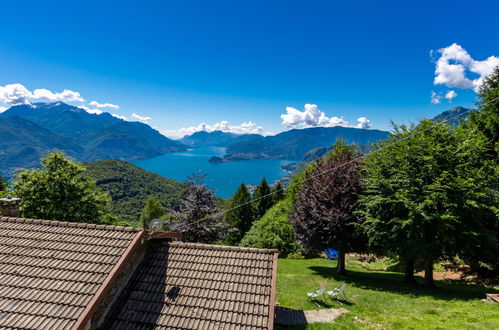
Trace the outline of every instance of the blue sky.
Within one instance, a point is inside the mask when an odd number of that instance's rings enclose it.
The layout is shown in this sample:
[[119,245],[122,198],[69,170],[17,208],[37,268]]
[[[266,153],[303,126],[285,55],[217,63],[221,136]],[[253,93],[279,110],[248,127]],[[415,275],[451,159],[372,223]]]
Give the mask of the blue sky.
[[[205,130],[220,127],[231,131],[259,130],[265,132],[277,132],[294,127],[337,124],[356,126],[358,118],[365,117],[364,127],[389,129],[389,121],[406,122],[433,115],[457,105],[471,106],[476,98],[474,89],[481,82],[477,79],[498,61],[499,51],[499,3],[495,1],[379,1],[187,1],[20,1],[3,1],[0,28],[0,107],[12,106],[13,87],[5,88],[8,84],[21,84],[30,94],[30,101],[59,99],[94,110],[108,111],[132,120],[145,120],[167,134],[176,136],[193,130],[177,130],[206,123]],[[92,106],[90,101],[119,105],[118,109]],[[61,94],[64,89],[79,93],[82,103],[72,94]],[[441,58],[440,74],[434,73]],[[36,88],[49,91],[35,93]]]

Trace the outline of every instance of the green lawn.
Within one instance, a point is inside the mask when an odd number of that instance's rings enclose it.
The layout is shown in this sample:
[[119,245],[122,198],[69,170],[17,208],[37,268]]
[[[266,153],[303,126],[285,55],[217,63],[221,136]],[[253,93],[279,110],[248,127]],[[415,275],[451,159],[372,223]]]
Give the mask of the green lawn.
[[366,270],[358,260],[351,258],[347,259],[348,276],[342,277],[336,275],[334,269],[336,262],[317,258],[313,259],[278,259],[277,300],[280,306],[296,309],[318,309],[316,305],[306,301],[306,292],[311,292],[321,285],[327,285],[333,289],[346,281],[348,301],[343,304],[333,303],[326,308],[346,308],[350,312],[343,315],[333,323],[308,324],[307,329],[366,328],[394,329],[405,328],[430,328],[453,329],[460,328],[499,329],[499,305],[481,301],[485,296],[485,292],[498,292],[498,290],[472,285],[448,283],[444,281],[437,281],[437,289],[430,289],[420,285],[407,285],[402,282],[402,274],[391,272]]

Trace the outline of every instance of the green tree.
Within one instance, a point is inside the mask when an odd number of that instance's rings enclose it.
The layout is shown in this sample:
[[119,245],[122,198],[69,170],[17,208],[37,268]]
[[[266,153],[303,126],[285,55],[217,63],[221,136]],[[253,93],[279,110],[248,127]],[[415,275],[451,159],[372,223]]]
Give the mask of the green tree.
[[161,217],[166,213],[160,202],[153,197],[149,196],[146,201],[145,205],[141,213],[140,221],[142,222],[143,226],[144,229],[148,229],[150,221],[154,219],[157,219]]
[[3,177],[0,176],[0,191],[3,191],[8,189],[8,185],[6,181]]
[[481,100],[478,102],[479,110],[475,111],[470,114],[470,121],[474,124],[484,133],[491,143],[492,154],[498,159],[497,155],[499,155],[499,67],[497,67],[492,74],[485,78],[484,82],[481,86],[478,94]]
[[279,183],[275,184],[271,191],[272,193],[272,202],[274,206],[276,204],[285,198],[285,191],[283,186],[280,181]]
[[85,170],[83,166],[68,158],[61,152],[56,150],[41,159],[42,169],[25,170],[16,174],[13,186],[16,197],[22,198],[21,211],[24,217],[76,222],[99,223],[104,219],[110,199],[107,194],[98,189],[91,178],[82,174]]
[[255,206],[255,217],[258,219],[262,217],[273,204],[273,201],[270,188],[265,178],[262,178],[261,183],[257,186],[253,195],[253,198]]
[[289,222],[288,217],[292,207],[290,200],[284,200],[279,202],[266,212],[266,214],[260,219],[254,222],[251,228],[245,235],[240,244],[241,246],[257,248],[269,248],[278,249],[280,257],[286,257],[290,254],[297,252],[301,249],[298,244],[294,227]]
[[335,248],[339,253],[336,273],[345,274],[345,253],[355,251],[362,251],[365,246],[365,240],[358,228],[360,220],[356,213],[358,205],[358,197],[362,190],[360,179],[360,170],[361,164],[359,160],[355,145],[348,146],[339,140],[334,146],[330,154],[322,159],[318,160],[312,171],[306,174],[306,180],[297,195],[289,221],[294,225],[300,241],[309,252],[317,252],[326,248]]
[[225,220],[232,228],[238,230],[229,233],[226,240],[228,244],[237,245],[248,230],[250,229],[255,217],[255,213],[251,201],[251,197],[247,187],[243,184],[241,184],[235,194],[230,199],[227,205],[228,212],[225,215]]
[[470,129],[463,127],[453,127],[442,122],[436,123],[429,120],[423,120],[418,125],[406,126],[394,126],[394,132],[388,140],[379,143],[378,148],[365,158],[365,194],[361,199],[363,216],[366,220],[363,225],[368,238],[370,247],[377,253],[389,256],[397,256],[406,263],[406,281],[413,281],[414,263],[416,259],[424,259],[425,275],[425,284],[433,286],[433,263],[439,260],[452,259],[457,255],[465,255],[476,258],[495,258],[498,252],[497,231],[498,226],[497,207],[497,196],[492,188],[492,181],[497,178],[493,162],[487,151],[488,145],[487,138],[476,129]]

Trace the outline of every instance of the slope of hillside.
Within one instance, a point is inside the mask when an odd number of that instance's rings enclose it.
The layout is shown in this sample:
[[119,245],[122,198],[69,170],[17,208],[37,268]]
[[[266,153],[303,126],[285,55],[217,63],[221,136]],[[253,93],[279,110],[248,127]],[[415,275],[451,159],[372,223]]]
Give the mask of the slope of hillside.
[[[108,113],[103,113],[99,115],[87,113],[85,110],[60,102],[54,103],[38,103],[14,106],[0,114],[0,118],[22,118],[22,121],[11,121],[9,127],[3,130],[6,137],[13,138],[12,134],[23,135],[17,143],[9,147],[9,158],[12,164],[6,164],[7,158],[0,162],[0,171],[5,175],[11,175],[13,167],[38,167],[38,159],[41,152],[56,148],[61,150],[81,161],[90,161],[102,159],[117,158],[125,160],[133,160],[152,157],[169,152],[185,150],[186,146],[177,141],[170,140],[148,125],[138,122],[129,122],[114,117]],[[50,137],[41,139],[38,135],[50,133]],[[35,125],[34,129],[26,129],[25,125]]]
[[469,115],[470,109],[465,108],[460,106],[457,106],[447,111],[445,111],[431,119],[434,121],[448,121],[448,123],[454,126],[458,126],[462,120],[465,120],[468,116]]
[[55,148],[63,150],[70,156],[75,157],[81,153],[83,149],[72,140],[50,131],[28,120],[16,116],[0,117],[0,176],[11,177],[18,168],[29,168],[38,166],[40,157]]
[[368,145],[386,139],[390,133],[385,131],[338,127],[315,127],[317,128],[300,129],[296,129],[280,133],[274,136],[263,137],[254,139],[248,139],[243,142],[232,145],[227,148],[226,160],[263,159],[290,159],[299,160],[309,151],[315,148],[325,146],[329,146],[335,143],[337,139],[342,138],[347,143],[355,143],[359,145]]
[[111,206],[111,213],[126,221],[139,221],[141,212],[148,196],[152,196],[159,200],[165,206],[169,206],[173,205],[175,201],[186,190],[186,184],[166,178],[138,167],[130,163],[114,159],[83,163],[86,169],[86,173],[95,179],[98,187],[109,193],[112,199]]

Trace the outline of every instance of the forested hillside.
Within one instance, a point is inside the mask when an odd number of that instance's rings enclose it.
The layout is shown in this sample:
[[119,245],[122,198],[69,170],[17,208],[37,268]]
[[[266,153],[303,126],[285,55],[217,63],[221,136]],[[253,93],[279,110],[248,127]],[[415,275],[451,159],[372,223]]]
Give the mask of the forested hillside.
[[111,213],[124,220],[129,221],[138,221],[140,217],[140,213],[144,206],[148,196],[152,196],[156,199],[160,201],[163,206],[167,206],[172,205],[175,201],[186,189],[186,184],[163,177],[157,174],[147,171],[127,162],[114,159],[83,163],[86,168],[86,173],[95,179],[98,187],[109,193],[112,199],[111,206]]

